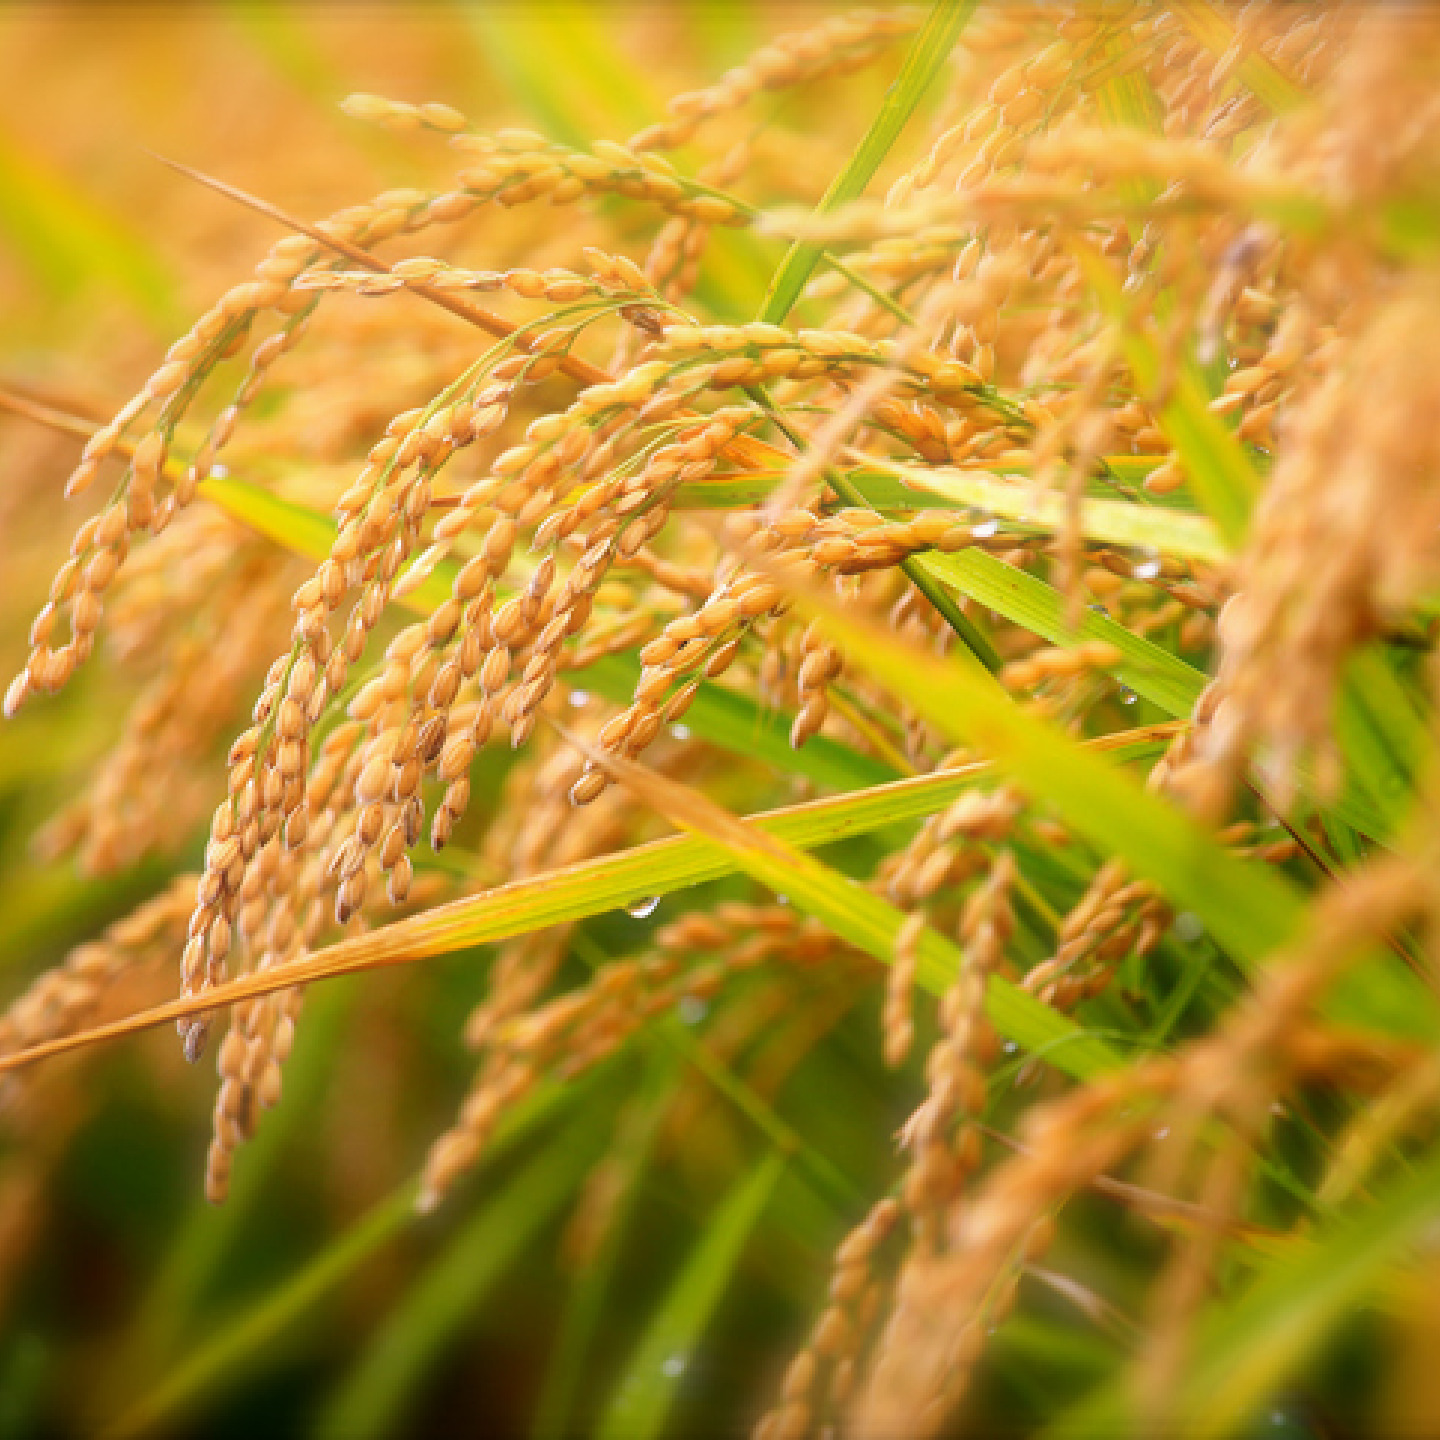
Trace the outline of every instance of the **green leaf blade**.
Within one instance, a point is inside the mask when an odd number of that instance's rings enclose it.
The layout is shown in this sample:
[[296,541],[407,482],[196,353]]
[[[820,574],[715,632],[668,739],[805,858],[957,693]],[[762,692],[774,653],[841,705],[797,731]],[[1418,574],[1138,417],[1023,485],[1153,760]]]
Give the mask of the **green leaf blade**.
[[662,1431],[672,1409],[687,1364],[726,1291],[747,1244],[786,1168],[786,1156],[773,1151],[731,1189],[715,1212],[703,1236],[649,1324],[626,1369],[597,1432],[600,1440],[654,1440]]
[[598,1151],[596,1128],[588,1117],[582,1125],[565,1130],[510,1182],[480,1205],[472,1218],[388,1314],[350,1374],[324,1410],[316,1430],[317,1440],[368,1440],[395,1433],[415,1392],[463,1323],[474,1313],[484,1296],[555,1217]]
[[[978,0],[938,0],[913,44],[874,121],[847,164],[828,189],[817,211],[826,215],[861,196],[938,73],[978,5]],[[782,324],[818,265],[825,247],[817,242],[799,241],[792,245],[773,278],[759,317],[769,323]]]

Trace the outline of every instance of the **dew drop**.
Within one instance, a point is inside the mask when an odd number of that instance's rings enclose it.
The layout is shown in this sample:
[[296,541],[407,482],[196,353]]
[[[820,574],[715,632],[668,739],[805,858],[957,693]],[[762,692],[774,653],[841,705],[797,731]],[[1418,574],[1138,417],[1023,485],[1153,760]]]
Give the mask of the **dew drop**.
[[986,539],[994,537],[999,531],[999,521],[992,518],[977,523],[971,527],[971,535],[977,539]]
[[1311,1440],[1315,1433],[1295,1411],[1277,1405],[1268,1415],[1268,1433],[1290,1437],[1294,1440]]
[[686,1364],[686,1356],[678,1352],[666,1358],[662,1365],[662,1371],[668,1377],[677,1377],[684,1371]]
[[1138,697],[1135,691],[1129,687],[1122,685],[1119,689],[1118,695],[1121,703],[1128,706],[1136,703]]
[[697,996],[684,996],[677,1002],[677,1012],[681,1021],[687,1025],[694,1026],[699,1024],[708,1014],[709,1008],[707,1002]]
[[209,472],[212,477],[221,479],[226,478],[230,475],[230,471],[226,465],[222,463],[217,463],[212,465]]
[[626,907],[628,913],[638,919],[644,919],[654,914],[660,903],[660,896],[649,896],[636,901]]
[[1134,578],[1141,580],[1149,580],[1157,578],[1161,574],[1162,564],[1160,557],[1154,551],[1147,551],[1144,558],[1136,562],[1132,567],[1132,574]]
[[681,741],[685,741],[691,738],[692,732],[688,726],[677,722],[670,727],[670,733],[674,739]]
[[590,693],[582,689],[572,689],[569,694],[568,701],[571,707],[578,709],[584,708],[589,702],[591,698]]
[[1204,927],[1199,917],[1192,912],[1185,911],[1176,916],[1173,927],[1177,938],[1186,943],[1192,943],[1200,939],[1204,933]]

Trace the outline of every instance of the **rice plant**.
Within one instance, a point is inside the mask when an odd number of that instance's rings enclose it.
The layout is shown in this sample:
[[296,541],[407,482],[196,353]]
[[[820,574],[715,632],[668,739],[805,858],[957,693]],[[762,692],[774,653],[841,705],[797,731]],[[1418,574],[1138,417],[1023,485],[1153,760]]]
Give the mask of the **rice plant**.
[[[206,10],[181,23],[221,77],[255,67],[286,118],[258,153],[170,130],[146,182],[229,239],[195,251],[196,305],[147,238],[0,138],[0,231],[56,318],[3,352],[10,680],[0,759],[9,998],[0,1016],[5,1146],[0,1165],[0,1423],[19,1433],[279,1433],[854,1437],[1433,1434],[1440,1011],[1434,986],[1433,649],[1440,606],[1440,18],[1424,7],[1082,3],[1033,7],[941,0],[928,8],[600,7]],[[389,188],[346,196],[304,149],[306,132],[336,134]],[[219,280],[213,249],[249,266]]]

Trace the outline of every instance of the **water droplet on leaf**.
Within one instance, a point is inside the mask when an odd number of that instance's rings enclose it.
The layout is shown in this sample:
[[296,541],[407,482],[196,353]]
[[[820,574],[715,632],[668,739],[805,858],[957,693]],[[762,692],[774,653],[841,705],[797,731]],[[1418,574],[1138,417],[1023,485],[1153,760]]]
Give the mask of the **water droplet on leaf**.
[[1178,939],[1191,944],[1202,937],[1204,933],[1204,927],[1199,917],[1192,912],[1186,911],[1176,916],[1173,928]]

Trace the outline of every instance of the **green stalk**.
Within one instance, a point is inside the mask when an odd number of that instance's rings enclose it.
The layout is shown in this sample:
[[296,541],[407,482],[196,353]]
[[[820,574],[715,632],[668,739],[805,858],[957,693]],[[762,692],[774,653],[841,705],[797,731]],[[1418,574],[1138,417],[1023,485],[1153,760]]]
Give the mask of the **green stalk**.
[[[818,214],[829,214],[861,196],[943,65],[963,29],[978,6],[978,0],[938,0],[910,48],[900,72],[885,97],[877,116],[842,172],[834,180],[819,205]],[[812,240],[794,242],[771,282],[759,319],[771,323],[782,324],[823,255],[825,246]]]
[[[821,201],[817,213],[828,214],[861,196],[947,59],[962,30],[977,8],[978,0],[937,0],[867,133]],[[772,279],[759,319],[772,324],[782,324],[826,250],[822,244],[810,241],[795,241]],[[905,574],[991,673],[997,673],[1001,662],[993,648],[946,591],[909,559],[901,563]],[[827,483],[849,504],[865,507],[869,503],[847,478],[829,466],[824,473]],[[799,442],[766,398],[762,402],[777,426],[799,448]],[[846,266],[840,270],[855,279]]]
[[[978,660],[992,674],[998,673],[1002,662],[994,647],[959,607],[950,594],[925,570],[915,556],[908,556],[901,563],[901,569],[932,606],[941,614]],[[826,479],[838,496],[851,505],[872,508],[860,490],[848,477],[837,470],[826,468]]]
[[[988,640],[964,613],[951,595],[922,567],[915,557],[908,556],[899,564],[902,571],[951,627],[977,660],[993,675],[998,674],[1002,661]],[[839,497],[851,506],[879,511],[849,476],[832,466],[824,466],[822,472],[823,478]],[[749,395],[769,413],[772,422],[799,452],[803,449],[803,439],[786,424],[779,411],[761,386],[745,387]]]

